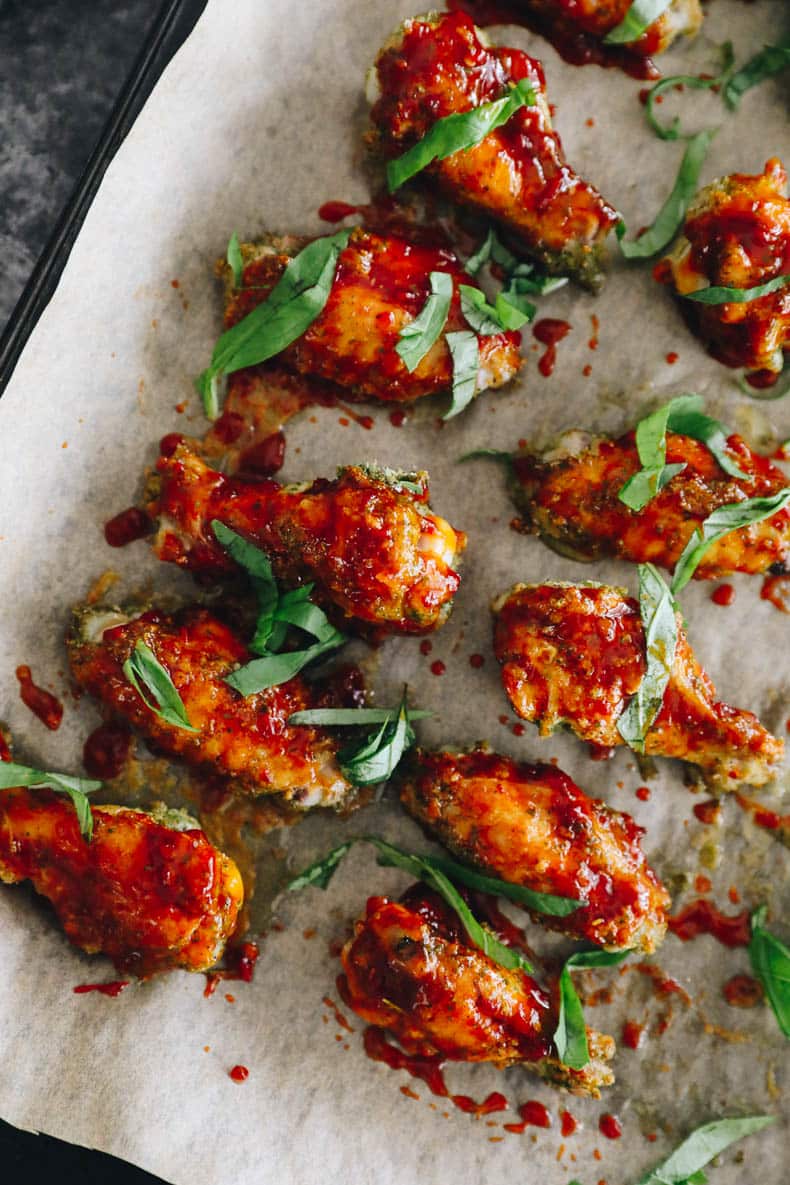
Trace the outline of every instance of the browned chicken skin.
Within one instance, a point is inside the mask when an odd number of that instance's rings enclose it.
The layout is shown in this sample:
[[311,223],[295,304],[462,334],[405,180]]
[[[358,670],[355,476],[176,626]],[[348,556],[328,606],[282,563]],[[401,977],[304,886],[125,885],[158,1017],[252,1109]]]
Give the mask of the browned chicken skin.
[[[666,436],[666,464],[682,463],[686,466],[640,511],[632,511],[617,497],[624,483],[641,468],[633,430],[618,439],[590,439],[579,433],[568,433],[547,460],[526,454],[514,457],[511,490],[526,532],[539,534],[550,547],[575,559],[590,560],[614,556],[638,563],[650,562],[672,569],[695,530],[717,507],[777,493],[788,486],[786,475],[768,459],[757,454],[737,435],[729,436],[727,453],[747,477],[738,478],[726,473],[704,443],[670,432]],[[716,579],[736,572],[763,573],[776,564],[784,564],[790,553],[790,512],[786,509],[764,520],[736,530],[711,545],[693,575],[697,579]]]
[[268,553],[276,576],[288,585],[316,582],[315,598],[338,609],[343,620],[381,632],[424,633],[440,626],[448,615],[460,580],[454,567],[467,538],[429,510],[426,474],[412,475],[424,488],[419,495],[393,483],[384,471],[354,467],[343,469],[335,481],[320,479],[307,486],[280,486],[277,482],[225,477],[209,467],[183,444],[159,462],[160,486],[150,512],[160,520],[154,545],[159,557],[201,574],[218,575],[237,567],[218,543],[210,526],[217,519]]
[[[72,672],[78,684],[99,699],[109,714],[129,721],[158,750],[226,779],[249,794],[278,794],[291,806],[302,809],[317,806],[344,808],[354,801],[354,790],[343,777],[336,762],[337,743],[320,728],[288,726],[290,714],[315,705],[316,690],[297,676],[282,684],[244,698],[223,681],[226,676],[253,657],[231,629],[203,609],[189,609],[173,615],[155,609],[139,615],[95,608],[77,613],[76,624],[67,642]],[[149,709],[123,673],[123,665],[140,639],[150,647],[175,684],[195,733],[174,726]]]
[[[524,8],[549,39],[558,42],[559,52],[563,52],[563,42],[580,34],[596,39],[602,39],[624,20],[634,0],[511,0],[515,12]],[[679,35],[693,35],[699,29],[703,16],[699,0],[671,0],[670,4],[636,41],[626,44],[628,53],[647,57],[664,52]],[[474,12],[474,0],[471,0],[471,11]]]
[[583,1070],[573,1070],[561,1063],[552,1052],[552,1035],[557,1019],[547,994],[524,972],[504,969],[477,948],[470,945],[454,915],[434,893],[422,886],[414,886],[399,903],[380,896],[368,899],[366,916],[356,923],[354,935],[341,952],[345,974],[344,999],[366,1022],[391,1032],[406,1052],[417,1055],[439,1055],[451,1061],[490,1062],[501,1068],[519,1063],[554,1084],[577,1094],[598,1097],[601,1088],[614,1080],[606,1063],[614,1055],[613,1039],[588,1030],[591,1061]]
[[[682,233],[671,253],[657,263],[653,273],[659,282],[669,285],[678,296],[710,286],[750,289],[790,272],[790,203],[786,170],[778,158],[770,159],[761,175],[734,174],[716,181],[698,194],[686,217]],[[711,354],[728,366],[766,372],[766,378],[782,371],[785,351],[790,349],[790,283],[771,294],[749,302],[708,305],[680,299],[680,307],[693,332],[706,344]]]
[[481,748],[465,754],[420,752],[410,763],[401,785],[401,801],[408,811],[456,855],[488,875],[540,892],[585,901],[589,904],[562,918],[535,912],[534,921],[600,945],[613,948],[633,947],[650,954],[664,937],[669,896],[648,866],[639,844],[643,832],[629,815],[614,811],[598,800],[588,799],[568,776],[552,765],[526,765]]
[[[608,747],[624,744],[616,723],[641,682],[645,668],[644,632],[637,601],[617,588],[548,583],[539,585],[518,585],[495,603],[494,651],[501,664],[504,690],[519,717],[537,723],[543,736],[548,735],[560,724],[566,724],[585,742]],[[696,660],[678,620],[678,641],[671,675],[662,706],[646,736],[645,754],[678,758],[699,766],[708,782],[720,790],[735,789],[741,782],[760,787],[776,776],[784,751],[783,742],[770,734],[752,713],[716,701],[714,686]]]
[[375,147],[388,159],[402,155],[441,118],[471,109],[504,96],[511,84],[527,79],[536,95],[535,105],[523,107],[475,146],[433,162],[424,173],[453,200],[497,222],[512,243],[553,271],[573,273],[585,285],[596,287],[600,281],[600,249],[603,240],[617,221],[617,214],[591,186],[576,176],[564,160],[558,135],[552,130],[542,65],[519,50],[505,48],[489,49],[470,18],[462,12],[410,19],[380,53],[376,66],[380,94],[371,111]]
[[82,837],[73,805],[66,798],[46,790],[18,789],[0,790],[0,880],[11,885],[29,879],[37,893],[49,899],[70,941],[90,954],[101,952],[111,958],[119,972],[144,976],[171,969],[206,971],[219,959],[233,930],[244,898],[240,874],[233,861],[212,846],[194,821],[184,819],[180,812],[149,813],[110,805],[92,807],[93,837],[89,843]]

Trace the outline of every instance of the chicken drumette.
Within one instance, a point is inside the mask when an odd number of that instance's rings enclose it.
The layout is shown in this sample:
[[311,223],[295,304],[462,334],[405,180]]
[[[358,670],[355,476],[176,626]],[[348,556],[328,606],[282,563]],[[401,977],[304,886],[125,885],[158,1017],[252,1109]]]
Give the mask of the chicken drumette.
[[680,238],[671,253],[658,263],[653,272],[658,281],[671,287],[691,328],[707,346],[712,355],[728,366],[766,372],[766,380],[782,371],[785,350],[790,350],[790,283],[765,296],[742,303],[703,304],[681,298],[687,294],[713,286],[748,290],[790,273],[790,203],[786,171],[778,158],[770,159],[761,175],[734,174],[718,180],[701,191],[689,209]]
[[421,492],[399,485],[395,474],[357,467],[343,469],[335,481],[320,479],[307,486],[281,486],[273,481],[247,481],[218,474],[183,444],[159,462],[159,487],[151,512],[160,519],[155,548],[159,557],[201,574],[218,575],[237,568],[215,538],[210,524],[217,519],[269,554],[276,577],[290,585],[315,581],[317,599],[340,610],[342,616],[379,633],[426,633],[444,623],[460,580],[454,568],[467,538],[429,510],[426,474],[409,475]]
[[120,972],[142,976],[177,968],[192,971],[207,971],[220,957],[234,928],[243,899],[242,881],[235,863],[211,845],[196,823],[182,813],[161,808],[150,813],[111,805],[92,807],[93,835],[89,842],[81,834],[75,810],[67,798],[47,790],[21,788],[0,790],[0,880],[10,884],[29,880],[36,891],[50,901],[70,941],[88,953],[105,953]]
[[406,809],[452,852],[484,873],[538,892],[582,900],[587,904],[564,918],[535,913],[535,921],[612,949],[630,947],[649,953],[663,940],[669,896],[648,865],[639,845],[642,832],[632,818],[586,796],[565,773],[551,765],[522,764],[481,748],[466,754],[420,752],[410,763],[401,787],[401,800]]
[[[93,607],[77,611],[68,646],[71,668],[77,683],[101,701],[108,713],[131,722],[154,748],[228,780],[247,794],[277,794],[290,808],[305,809],[316,806],[342,808],[352,805],[355,791],[343,777],[336,761],[337,743],[321,728],[288,726],[288,718],[294,712],[316,706],[317,689],[297,676],[272,688],[243,697],[223,680],[253,657],[233,631],[204,609],[191,609],[172,614],[154,609],[135,617],[131,612]],[[146,644],[172,680],[195,732],[179,728],[148,707],[122,670],[125,661],[130,658],[138,640]]]
[[[610,556],[673,568],[692,535],[717,507],[778,493],[789,485],[785,474],[768,459],[757,454],[736,434],[727,439],[727,454],[745,476],[739,478],[725,472],[709,449],[696,439],[670,432],[666,436],[666,463],[686,466],[639,511],[631,510],[617,496],[624,485],[641,467],[633,430],[618,439],[591,438],[581,433],[566,433],[559,446],[544,458],[522,453],[513,458],[511,488],[513,498],[522,515],[521,528],[528,533],[537,533],[552,549],[578,560],[595,560]],[[715,579],[737,572],[762,573],[774,565],[785,562],[790,552],[790,512],[786,508],[769,518],[738,529],[711,544],[693,575],[697,579]]]
[[[494,651],[502,667],[503,686],[518,716],[538,724],[542,735],[548,735],[560,724],[568,725],[581,740],[608,748],[625,743],[616,724],[643,678],[646,666],[644,633],[638,602],[617,588],[553,583],[529,586],[518,585],[495,603]],[[695,659],[678,618],[678,638],[671,676],[659,711],[645,737],[644,752],[649,755],[679,758],[699,766],[708,781],[719,790],[733,789],[743,782],[760,787],[776,775],[784,750],[782,741],[769,734],[752,713],[716,701],[713,684]]]
[[491,1062],[501,1068],[520,1063],[553,1084],[577,1094],[597,1096],[614,1078],[607,1065],[615,1050],[612,1038],[587,1030],[591,1060],[583,1070],[574,1070],[562,1064],[553,1052],[552,1036],[557,1016],[547,994],[523,971],[505,969],[469,943],[455,916],[433,892],[420,885],[410,889],[399,903],[380,896],[368,899],[366,916],[356,923],[354,936],[344,948],[341,956],[345,973],[344,999],[364,1021],[391,1032],[407,1053],[424,1056],[438,1055],[451,1061]]
[[534,105],[521,107],[509,120],[473,147],[432,162],[424,173],[452,200],[498,223],[514,249],[521,249],[554,272],[570,272],[589,287],[600,284],[600,251],[603,240],[619,217],[594,188],[576,175],[564,161],[560,140],[552,128],[542,65],[519,50],[504,48],[489,49],[470,18],[461,12],[407,20],[379,55],[375,66],[379,95],[372,109],[372,144],[387,160],[400,156],[426,135],[438,119],[470,110],[505,96],[512,85],[528,79],[535,95]]
[[[568,44],[578,43],[579,55],[583,62],[583,50],[588,41],[601,42],[623,21],[632,5],[633,0],[513,0],[514,15],[523,9],[528,22],[556,44],[561,54]],[[628,42],[620,48],[630,56],[647,57],[664,52],[678,36],[696,34],[701,24],[703,15],[699,0],[671,0],[668,6],[645,30],[637,40]],[[474,12],[474,0],[470,0],[470,10]]]

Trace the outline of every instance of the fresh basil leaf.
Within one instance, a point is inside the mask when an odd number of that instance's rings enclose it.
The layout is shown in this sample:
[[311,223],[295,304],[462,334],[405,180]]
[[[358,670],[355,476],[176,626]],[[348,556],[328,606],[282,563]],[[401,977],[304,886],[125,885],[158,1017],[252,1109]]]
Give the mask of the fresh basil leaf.
[[636,512],[641,511],[675,476],[684,471],[686,467],[685,463],[674,463],[659,467],[643,468],[633,475],[621,488],[617,497],[630,509]]
[[333,629],[332,634],[323,641],[301,650],[283,653],[268,653],[249,662],[225,678],[225,682],[245,698],[251,695],[286,682],[292,678],[311,662],[342,645],[347,639],[343,634]]
[[618,731],[628,745],[637,752],[644,752],[645,737],[662,705],[664,696],[671,674],[677,643],[678,632],[673,594],[653,564],[640,564],[639,568],[640,590],[640,613],[644,631],[646,667],[641,683],[617,722]]
[[622,221],[615,228],[621,252],[627,258],[647,259],[657,254],[668,245],[682,225],[688,206],[698,187],[699,176],[711,141],[717,129],[699,132],[689,139],[673,188],[651,226],[632,241],[625,240],[626,228]]
[[284,595],[275,611],[275,620],[298,628],[310,634],[321,644],[331,642],[339,633],[329,620],[323,610],[307,599],[302,599],[288,604]]
[[685,587],[709,548],[720,539],[741,528],[764,520],[778,513],[790,504],[790,486],[772,495],[753,498],[717,507],[692,534],[676,564],[671,587],[675,596]]
[[370,735],[362,745],[341,750],[337,755],[341,771],[348,780],[357,786],[373,785],[387,780],[393,773],[404,754],[415,743],[415,735],[411,726],[411,716],[407,706],[405,687],[399,708],[390,712],[378,732]]
[[389,192],[393,193],[409,179],[429,166],[434,160],[441,159],[475,146],[494,130],[504,124],[521,108],[535,103],[535,94],[531,84],[526,80],[521,80],[500,99],[482,104],[468,111],[455,113],[439,119],[415,145],[399,157],[387,163],[387,177]]
[[448,273],[433,271],[429,275],[431,292],[417,317],[403,327],[399,334],[399,340],[395,348],[409,372],[413,372],[438,339],[447,320],[453,293],[453,279]]
[[347,245],[351,233],[349,229],[313,240],[291,260],[267,299],[257,306],[242,320],[222,334],[214,348],[210,364],[197,381],[207,417],[216,418],[219,406],[218,383],[221,377],[250,366],[266,361],[283,350],[306,331],[324,308],[333,284],[339,255]]
[[276,583],[268,556],[259,548],[217,519],[212,519],[211,524],[212,532],[222,547],[239,566],[243,568],[254,578],[270,586],[276,595]]
[[445,339],[451,354],[453,365],[452,405],[442,418],[447,420],[459,414],[475,398],[479,367],[479,346],[476,334],[468,331],[460,331],[446,334]]
[[[123,673],[138,693],[146,707],[166,723],[178,728],[195,733],[200,731],[190,723],[182,700],[173,682],[169,673],[159,661],[151,649],[142,639],[138,639],[132,654],[123,664]],[[146,696],[145,691],[149,693],[154,702]]]
[[725,1118],[708,1123],[696,1129],[678,1146],[672,1154],[653,1169],[640,1178],[638,1185],[684,1185],[731,1144],[744,1137],[758,1131],[774,1122],[774,1116],[758,1115],[738,1118]]
[[467,461],[480,459],[491,460],[504,465],[511,470],[513,463],[513,455],[504,450],[488,449],[477,449],[462,455],[458,459],[458,463],[463,463]]
[[510,330],[519,330],[529,319],[529,315],[509,302],[500,292],[496,297],[494,306],[487,302],[485,295],[480,289],[460,284],[461,308],[464,318],[477,334],[485,336],[499,333]]
[[571,971],[575,969],[585,969],[619,964],[632,954],[631,950],[608,951],[604,950],[580,951],[569,957],[564,966],[559,981],[560,1006],[557,1027],[553,1039],[560,1061],[572,1069],[582,1070],[590,1061],[585,1021],[582,1005],[572,980]]
[[667,428],[673,432],[693,438],[704,444],[714,457],[722,469],[731,476],[744,479],[748,476],[730,457],[727,448],[727,430],[721,422],[702,413],[702,398],[695,395],[685,395],[671,401]]
[[[495,243],[501,246],[493,228],[489,228],[486,237],[475,252],[469,257],[464,266],[464,270],[473,277],[491,260]],[[515,258],[508,250],[507,255],[515,262]]]
[[0,789],[23,787],[37,788],[48,787],[59,793],[66,794],[71,800],[75,809],[81,834],[90,843],[93,833],[93,819],[90,805],[87,796],[102,787],[103,783],[97,780],[44,771],[10,762],[0,761]]
[[762,985],[783,1035],[790,1040],[790,949],[769,931],[764,926],[766,907],[762,906],[753,912],[751,919],[751,938],[748,950],[753,970]]
[[324,890],[328,887],[340,863],[357,840],[353,839],[336,846],[329,853],[304,869],[285,886],[285,891],[297,891],[314,884]]
[[710,89],[721,85],[732,68],[734,61],[733,45],[728,41],[722,46],[723,60],[720,72],[714,77],[707,78],[695,75],[678,75],[663,78],[650,89],[646,97],[645,113],[648,124],[657,136],[664,140],[676,140],[682,137],[679,118],[675,117],[669,125],[660,123],[653,110],[654,104],[659,96],[677,87],[684,87],[688,89]]
[[724,87],[723,94],[724,101],[731,110],[736,110],[744,93],[772,76],[790,67],[790,45],[780,44],[767,46],[759,52],[731,77]]
[[651,24],[659,18],[670,5],[671,0],[634,0],[622,21],[609,32],[604,38],[604,42],[608,44],[627,44],[638,40]]
[[227,262],[232,271],[234,287],[239,288],[242,286],[243,276],[243,261],[239,243],[238,234],[234,231],[231,236],[228,243],[226,255]]
[[471,888],[516,902],[535,912],[549,916],[566,917],[588,904],[585,900],[580,900],[539,892],[522,885],[509,882],[480,873],[474,869],[448,858],[440,857],[431,857],[432,864],[438,868],[451,880],[459,882]]
[[790,274],[782,274],[763,284],[746,289],[730,287],[711,286],[691,292],[679,294],[685,299],[708,305],[718,305],[728,303],[748,303],[776,292],[790,285]]
[[[369,724],[389,723],[400,709],[360,708],[339,709],[335,708],[300,710],[289,717],[288,723],[292,725],[333,726],[359,726]],[[422,710],[409,710],[409,716],[412,720],[432,717],[433,712]]]

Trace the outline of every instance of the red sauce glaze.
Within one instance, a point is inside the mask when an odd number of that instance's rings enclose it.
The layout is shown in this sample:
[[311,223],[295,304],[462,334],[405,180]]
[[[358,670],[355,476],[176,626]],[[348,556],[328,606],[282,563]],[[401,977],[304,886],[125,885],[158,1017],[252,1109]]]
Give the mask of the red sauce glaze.
[[649,788],[645,786],[640,786],[635,792],[635,796],[641,801],[648,801],[650,797],[650,792]]
[[120,721],[110,721],[100,724],[87,738],[83,747],[83,766],[90,777],[106,781],[113,779],[119,775],[128,757],[131,745],[132,735],[127,725]]
[[534,1126],[542,1128],[550,1128],[552,1123],[550,1114],[545,1106],[537,1100],[531,1100],[521,1105],[518,1110],[523,1120],[519,1123],[507,1124],[503,1125],[505,1130],[516,1134],[523,1133],[527,1126]]
[[482,1102],[478,1103],[467,1095],[453,1095],[449,1097],[455,1106],[463,1112],[478,1115],[485,1115],[506,1110],[508,1106],[508,1100],[499,1092],[491,1092]]
[[104,528],[105,539],[109,546],[117,548],[123,547],[149,534],[152,528],[152,522],[148,515],[140,508],[132,506],[116,515],[105,523]]
[[557,344],[567,335],[571,328],[570,322],[552,318],[544,318],[537,321],[532,327],[532,333],[536,340],[547,347],[545,352],[539,360],[538,367],[541,374],[545,377],[549,377],[553,372],[557,355]]
[[637,1050],[641,1045],[645,1027],[632,1020],[626,1020],[623,1025],[622,1030],[622,1041],[623,1045],[632,1050]]
[[249,1069],[243,1065],[235,1065],[228,1073],[228,1075],[234,1082],[239,1083],[246,1081],[249,1076]]
[[436,676],[440,676],[444,674],[446,670],[446,664],[441,660],[435,660],[430,667],[431,673]]
[[677,915],[668,919],[668,929],[683,941],[689,941],[703,934],[708,934],[724,945],[731,947],[747,946],[750,939],[750,911],[747,909],[735,915],[724,915],[710,901],[699,899],[688,905]]
[[730,583],[723,583],[712,591],[710,599],[716,604],[725,607],[731,605],[735,599],[735,589]]
[[401,1069],[424,1082],[433,1094],[442,1097],[449,1097],[449,1092],[443,1076],[443,1058],[439,1055],[422,1056],[408,1055],[387,1040],[386,1031],[375,1026],[368,1026],[363,1033],[363,1043],[365,1052],[369,1058],[383,1063],[394,1069]]
[[593,742],[588,743],[588,755],[592,761],[608,761],[613,757],[615,750],[612,746],[600,745]]
[[225,954],[226,968],[206,973],[206,986],[203,993],[206,998],[212,995],[221,981],[233,980],[249,983],[253,981],[255,966],[260,954],[260,950],[258,944],[254,942],[245,942],[227,949]]
[[[159,446],[161,456],[166,457],[172,456],[175,451],[183,442],[184,438],[182,434],[178,433],[169,433],[162,437],[160,441]],[[216,423],[212,428],[216,430]]]
[[730,978],[723,986],[722,994],[729,1005],[740,1008],[752,1008],[760,1004],[764,997],[764,991],[759,981],[747,974],[739,974]]
[[622,1129],[619,1121],[616,1116],[607,1113],[602,1115],[599,1121],[599,1130],[605,1137],[612,1140],[619,1139],[622,1134]]
[[130,981],[126,981],[121,980],[107,983],[81,984],[73,988],[74,994],[83,994],[91,992],[96,992],[111,998],[117,998],[128,985]]
[[11,762],[11,756],[10,749],[1,731],[0,734],[0,761]]
[[53,731],[57,730],[61,723],[64,709],[62,704],[53,694],[38,686],[33,682],[31,670],[27,665],[19,665],[15,673],[20,685],[20,697],[25,706],[29,708],[47,728]]
[[674,365],[678,361],[679,357],[678,353],[672,351],[666,354],[666,362],[670,365]]
[[783,613],[790,613],[790,576],[784,575],[768,576],[762,584],[760,595],[762,599],[767,600]]
[[695,804],[692,809],[695,816],[699,821],[705,824],[711,824],[717,822],[720,816],[720,805],[718,799],[710,799],[703,802]]
[[568,1137],[576,1131],[578,1124],[574,1116],[568,1110],[560,1110],[561,1133],[564,1138]]
[[471,666],[475,669],[479,669],[483,667],[485,661],[484,656],[478,653],[470,655],[469,661]]
[[406,413],[401,409],[396,409],[389,414],[389,419],[392,426],[398,428],[402,427],[406,420]]
[[745,381],[755,389],[761,390],[770,388],[776,384],[781,373],[765,369],[760,369],[751,372],[745,375]]
[[345,218],[360,212],[361,207],[350,204],[341,200],[330,200],[321,205],[318,210],[318,216],[324,221],[335,223],[340,221]]
[[239,459],[239,475],[249,473],[259,476],[270,476],[281,469],[285,458],[286,444],[285,435],[279,430],[243,451]]

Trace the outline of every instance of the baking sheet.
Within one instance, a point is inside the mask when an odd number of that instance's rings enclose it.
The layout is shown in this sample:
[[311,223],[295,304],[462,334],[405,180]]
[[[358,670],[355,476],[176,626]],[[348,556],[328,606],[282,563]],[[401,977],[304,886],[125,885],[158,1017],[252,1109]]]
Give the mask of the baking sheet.
[[[481,1184],[502,1173],[536,1185],[565,1185],[570,1178],[627,1185],[698,1123],[726,1114],[780,1109],[787,1059],[769,1009],[741,1012],[724,1005],[720,986],[748,960],[706,938],[685,946],[670,936],[654,961],[692,992],[695,1008],[676,1005],[670,1028],[637,1053],[621,1047],[615,1063],[617,1083],[599,1103],[559,1096],[519,1069],[450,1068],[451,1089],[479,1097],[499,1088],[514,1102],[540,1098],[552,1111],[553,1127],[519,1136],[502,1131],[513,1113],[475,1120],[431,1098],[425,1088],[363,1056],[360,1023],[341,1030],[322,998],[333,997],[338,963],[328,952],[372,892],[399,891],[407,879],[357,849],[324,895],[313,889],[277,904],[280,929],[267,932],[254,982],[203,999],[203,978],[176,974],[131,987],[117,1000],[71,993],[74,984],[113,977],[110,964],[72,951],[34,897],[20,888],[0,893],[0,1041],[5,1069],[0,1082],[0,1114],[10,1122],[107,1150],[180,1185],[346,1182]],[[0,548],[2,696],[0,706],[23,762],[77,771],[82,742],[98,719],[90,703],[70,697],[62,640],[69,607],[108,566],[118,570],[123,587],[191,588],[190,580],[155,564],[144,542],[110,553],[101,534],[105,519],[131,502],[164,432],[202,430],[192,378],[204,365],[219,327],[219,298],[210,271],[230,232],[318,231],[317,206],[331,198],[363,202],[369,194],[359,141],[366,118],[361,83],[377,49],[411,5],[324,0],[307,5],[214,0],[164,75],[106,176],[53,300],[40,320],[0,405],[3,448]],[[400,430],[378,408],[373,429],[340,425],[338,409],[316,409],[289,424],[285,478],[298,481],[360,459],[431,471],[434,508],[470,534],[462,585],[452,619],[423,657],[416,640],[390,640],[371,665],[380,702],[390,702],[403,679],[437,716],[418,730],[425,744],[467,744],[480,738],[517,757],[558,761],[585,789],[630,812],[648,829],[644,846],[671,889],[683,889],[699,872],[711,877],[719,904],[734,883],[747,904],[767,901],[778,919],[787,900],[788,852],[727,800],[718,827],[700,825],[680,766],[663,762],[645,804],[633,795],[644,780],[628,752],[596,765],[573,738],[515,737],[491,653],[489,600],[517,580],[591,578],[636,586],[635,569],[623,564],[577,565],[508,530],[512,510],[495,466],[455,464],[473,447],[513,448],[520,437],[541,444],[569,426],[619,432],[661,399],[692,389],[706,396],[713,411],[761,446],[790,437],[790,403],[754,403],[739,391],[732,374],[705,356],[648,272],[614,259],[600,299],[565,288],[542,301],[540,314],[567,318],[573,325],[550,380],[539,375],[528,332],[522,378],[439,429],[437,403],[418,408]],[[543,41],[518,28],[492,32],[542,58],[568,157],[638,227],[652,219],[675,174],[683,145],[659,143],[644,126],[636,82],[616,72],[568,67]],[[724,698],[754,710],[779,734],[788,713],[787,619],[759,597],[759,581],[735,578],[736,601],[725,611],[710,604],[710,586],[690,586],[682,598],[693,643]],[[683,118],[699,127],[722,123],[702,176],[760,169],[770,155],[787,153],[787,80],[764,85],[728,117],[714,95],[686,96]],[[661,58],[666,73],[709,69],[727,36],[742,60],[776,35],[777,4],[715,0],[700,39]],[[784,1183],[785,1128],[778,1125],[724,1155],[715,1182]],[[614,1002],[587,1010],[589,1023],[618,1037],[624,1019],[660,1018],[642,975],[612,972],[595,982],[616,984]],[[63,727],[51,734],[19,703],[12,671],[22,661],[67,700]],[[295,869],[363,822],[315,818],[277,838]],[[410,845],[422,842],[419,831],[386,801],[371,810],[363,826]],[[603,1112],[619,1114],[624,1138],[610,1143],[596,1129]],[[582,1126],[569,1140],[559,1136],[558,1111],[568,1105]],[[237,1062],[250,1067],[248,1082],[236,1086],[226,1073]],[[598,350],[589,350],[592,313],[601,319]],[[556,942],[530,928],[539,950]],[[468,666],[475,651],[486,656],[481,672]],[[429,672],[436,658],[448,667],[441,679]],[[397,1088],[416,1085],[416,1101]]]

